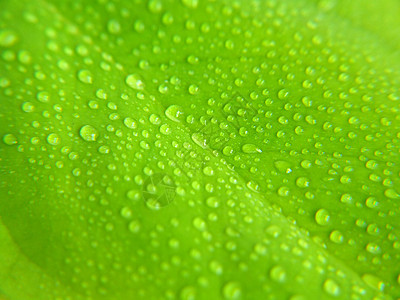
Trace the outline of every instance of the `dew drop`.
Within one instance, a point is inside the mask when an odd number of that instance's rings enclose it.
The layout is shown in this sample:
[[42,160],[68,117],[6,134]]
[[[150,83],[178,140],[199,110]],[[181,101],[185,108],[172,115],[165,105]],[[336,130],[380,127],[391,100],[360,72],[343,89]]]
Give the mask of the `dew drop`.
[[233,148],[230,146],[225,146],[222,151],[223,154],[227,156],[231,156],[233,153]]
[[286,272],[284,268],[280,266],[274,266],[270,271],[270,276],[273,281],[277,282],[282,283],[286,281]]
[[287,174],[292,172],[291,166],[290,163],[286,162],[287,161],[278,160],[280,161],[275,161],[274,164],[275,167],[279,172]]
[[229,300],[233,300],[240,299],[242,295],[242,292],[241,287],[239,283],[234,281],[233,281],[226,283],[223,287],[223,288],[222,292],[225,299]]
[[369,253],[374,254],[376,255],[381,253],[381,248],[375,243],[371,242],[366,245],[366,249]]
[[116,34],[120,33],[121,29],[121,25],[120,24],[117,20],[113,19],[110,19],[107,24],[107,28],[108,32],[112,34]]
[[16,34],[12,31],[5,29],[1,30],[0,31],[0,46],[4,47],[8,47],[12,46],[16,43],[18,39]]
[[135,119],[134,121],[134,119],[130,117],[126,117],[123,122],[126,127],[132,129],[138,128],[137,127],[137,123]]
[[125,80],[126,84],[133,89],[139,90],[143,90],[144,88],[144,83],[140,75],[136,74],[131,74],[127,76]]
[[35,108],[33,104],[30,102],[24,102],[22,105],[22,109],[23,111],[28,113],[33,112]]
[[98,136],[98,132],[95,128],[90,125],[85,125],[83,126],[82,126],[79,133],[83,140],[90,142],[96,141],[96,140]]
[[299,177],[296,181],[296,185],[300,188],[305,188],[309,186],[310,182],[308,178],[304,177]]
[[159,127],[161,128],[159,129],[161,133],[165,135],[169,135],[171,132],[171,130],[168,124],[163,124]]
[[256,153],[262,153],[262,150],[255,145],[253,144],[244,144],[242,147],[242,151],[245,153],[251,154]]
[[331,241],[337,244],[339,244],[343,243],[344,238],[341,232],[337,230],[333,230],[335,231],[332,231],[329,237]]
[[383,292],[385,287],[385,285],[383,281],[379,278],[371,274],[365,274],[362,276],[362,280],[373,289],[378,290]]
[[199,87],[196,85],[193,84],[189,86],[188,90],[191,95],[195,95],[198,94],[199,90]]
[[140,231],[141,225],[140,227],[140,222],[137,220],[135,220],[130,222],[128,228],[130,232],[134,233],[138,233]]
[[58,135],[54,133],[52,133],[47,136],[47,142],[51,145],[59,145],[60,143],[60,139]]
[[93,83],[93,79],[92,74],[89,70],[81,69],[83,70],[78,71],[77,75],[80,82],[87,84],[91,84]]
[[316,223],[322,226],[324,226],[328,224],[330,220],[330,216],[328,211],[325,209],[319,209],[316,213],[315,215],[315,219]]
[[18,143],[18,141],[16,137],[12,134],[7,134],[3,136],[3,142],[8,145],[14,145]]
[[199,0],[181,0],[183,5],[190,8],[196,8],[198,5]]
[[206,201],[206,205],[211,208],[216,208],[220,206],[220,200],[216,197],[208,197]]
[[204,168],[203,171],[204,175],[211,176],[214,174],[214,169],[213,171],[212,167],[208,166]]
[[196,289],[192,286],[187,286],[183,288],[180,293],[180,299],[183,300],[195,300],[196,298]]
[[170,105],[165,111],[165,115],[171,120],[175,122],[180,122],[182,119],[184,113],[181,107],[177,105]]
[[50,96],[48,92],[44,91],[42,91],[37,93],[37,98],[40,102],[45,103],[49,102],[49,100]]
[[108,146],[104,145],[103,145],[98,148],[98,152],[102,154],[108,154],[110,152],[110,148]]
[[207,149],[207,140],[203,133],[196,132],[191,135],[192,140],[199,146],[204,149]]
[[332,296],[338,296],[340,293],[340,288],[338,284],[332,279],[326,279],[323,285],[323,290],[328,294]]
[[193,221],[193,226],[197,229],[201,231],[204,231],[206,228],[206,222],[201,218],[200,217],[196,217]]
[[284,186],[283,186],[279,188],[277,192],[279,196],[280,196],[284,197],[289,196],[290,192],[289,188]]

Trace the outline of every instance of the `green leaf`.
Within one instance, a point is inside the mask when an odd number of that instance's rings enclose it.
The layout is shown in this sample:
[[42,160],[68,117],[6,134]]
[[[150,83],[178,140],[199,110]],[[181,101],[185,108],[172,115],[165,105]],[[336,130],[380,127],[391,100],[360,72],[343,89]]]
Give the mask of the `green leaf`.
[[[394,299],[400,295],[399,186],[400,64],[397,29],[398,1],[354,2],[347,11],[347,1],[227,1],[179,1],[31,1],[17,1],[0,1],[0,92],[2,104],[0,114],[0,217],[0,295],[6,299]],[[386,19],[375,27],[369,20]]]

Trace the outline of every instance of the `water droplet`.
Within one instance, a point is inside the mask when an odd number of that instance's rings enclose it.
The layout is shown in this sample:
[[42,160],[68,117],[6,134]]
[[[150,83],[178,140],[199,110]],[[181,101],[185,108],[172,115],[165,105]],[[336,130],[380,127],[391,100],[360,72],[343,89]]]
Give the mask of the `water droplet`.
[[16,137],[12,134],[7,134],[3,136],[3,142],[8,145],[14,145],[18,143],[18,141]]
[[368,285],[374,289],[384,292],[385,285],[383,281],[379,278],[371,274],[365,274],[362,276],[362,280]]
[[164,124],[160,126],[160,132],[165,135],[169,135],[171,132],[171,130],[168,124]]
[[198,94],[199,90],[199,87],[196,85],[193,84],[189,86],[188,90],[191,95],[195,95]]
[[48,92],[44,91],[42,91],[37,93],[37,98],[40,102],[45,103],[49,102],[49,100],[50,96]]
[[92,73],[88,70],[83,69],[83,70],[78,71],[78,78],[82,83],[91,84],[92,84],[93,80]]
[[212,167],[208,166],[203,169],[203,173],[208,176],[212,176],[214,173],[214,169],[213,171]]
[[16,43],[18,39],[16,34],[12,31],[11,30],[3,29],[4,30],[0,30],[0,46],[3,47],[8,47],[12,46]]
[[229,146],[225,146],[222,151],[223,154],[227,156],[231,156],[233,153],[233,148]]
[[132,212],[131,208],[127,207],[123,207],[120,212],[121,216],[124,218],[128,219],[132,216]]
[[196,8],[198,5],[199,0],[182,0],[183,5],[185,5],[187,7],[192,8]]
[[125,80],[126,84],[130,87],[137,90],[143,90],[144,88],[144,83],[140,75],[136,74],[131,74],[127,76]]
[[262,153],[262,150],[255,145],[253,144],[244,144],[242,147],[242,151],[245,153],[251,154],[254,153]]
[[386,189],[384,193],[385,196],[391,199],[396,199],[400,198],[400,195],[393,189]]
[[370,160],[365,163],[367,164],[365,164],[368,169],[374,170],[378,168],[378,163],[374,160]]
[[183,288],[180,293],[180,299],[183,300],[195,300],[196,298],[196,289],[192,286],[187,286]]
[[299,177],[296,181],[296,185],[301,188],[305,188],[309,186],[310,182],[308,178],[304,177]]
[[367,207],[372,209],[378,207],[379,205],[379,203],[375,197],[368,197],[365,202]]
[[208,199],[207,197],[206,203],[208,207],[212,208],[216,208],[220,206],[220,200],[216,197],[209,197]]
[[204,149],[207,149],[207,140],[204,134],[197,132],[196,132],[191,135],[192,140],[199,146]]
[[30,102],[24,102],[22,105],[22,110],[25,112],[30,113],[28,112],[33,112],[35,108],[33,104]]
[[60,142],[60,137],[56,134],[54,133],[52,133],[47,136],[47,142],[51,145],[58,145]]
[[221,275],[223,272],[223,266],[218,261],[214,260],[210,262],[209,267],[212,272],[218,275]]
[[324,281],[323,287],[324,291],[328,294],[332,296],[338,296],[340,293],[340,288],[338,284],[332,279],[328,279]]
[[110,152],[110,148],[106,145],[103,145],[98,148],[98,152],[102,154],[108,154]]
[[284,197],[289,196],[290,192],[289,188],[284,186],[283,186],[279,188],[277,192],[279,196],[280,196]]
[[353,203],[353,199],[351,195],[349,194],[344,194],[340,197],[342,198],[340,199],[342,203],[350,204]]
[[126,127],[132,129],[138,128],[137,127],[137,123],[135,119],[134,121],[134,119],[130,117],[126,117],[123,122]]
[[90,142],[96,141],[97,137],[98,137],[98,133],[96,129],[90,125],[85,125],[83,126],[82,126],[79,133],[83,140]]
[[206,222],[201,218],[200,217],[196,217],[193,221],[193,226],[197,229],[201,231],[204,231],[206,228]]
[[270,271],[270,276],[272,280],[277,282],[281,283],[286,281],[286,273],[285,269],[280,266],[274,266]]
[[325,209],[319,209],[316,213],[315,215],[315,219],[316,223],[322,226],[324,226],[328,224],[330,220],[330,216],[328,211]]
[[183,111],[181,107],[177,105],[170,105],[165,111],[165,115],[171,120],[176,122],[180,122],[183,118]]
[[369,253],[374,254],[380,254],[381,252],[381,248],[375,243],[371,242],[366,245],[366,249]]
[[330,236],[330,240],[335,243],[338,244],[344,243],[343,242],[344,238],[341,232],[337,230],[335,230],[331,232]]
[[291,166],[290,163],[289,163],[285,161],[279,160],[274,162],[274,165],[279,172],[287,174],[292,172]]
[[240,299],[242,295],[242,292],[241,287],[239,283],[234,281],[233,281],[226,283],[223,287],[223,288],[222,292],[225,299],[229,300],[233,300]]
[[117,20],[113,19],[110,19],[107,24],[107,28],[108,32],[112,34],[116,34],[120,33],[121,29],[121,25],[120,24]]
[[135,220],[130,222],[128,228],[130,232],[134,233],[138,233],[140,230],[141,226],[139,221],[137,220]]

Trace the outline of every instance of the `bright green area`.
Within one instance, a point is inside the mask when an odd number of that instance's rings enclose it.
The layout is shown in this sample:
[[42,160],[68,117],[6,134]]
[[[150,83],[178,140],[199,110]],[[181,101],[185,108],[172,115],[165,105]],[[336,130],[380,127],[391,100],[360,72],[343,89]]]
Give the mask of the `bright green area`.
[[232,299],[397,299],[400,294],[400,60],[397,33],[399,1],[324,1],[272,0],[92,1],[0,1],[0,299]]

